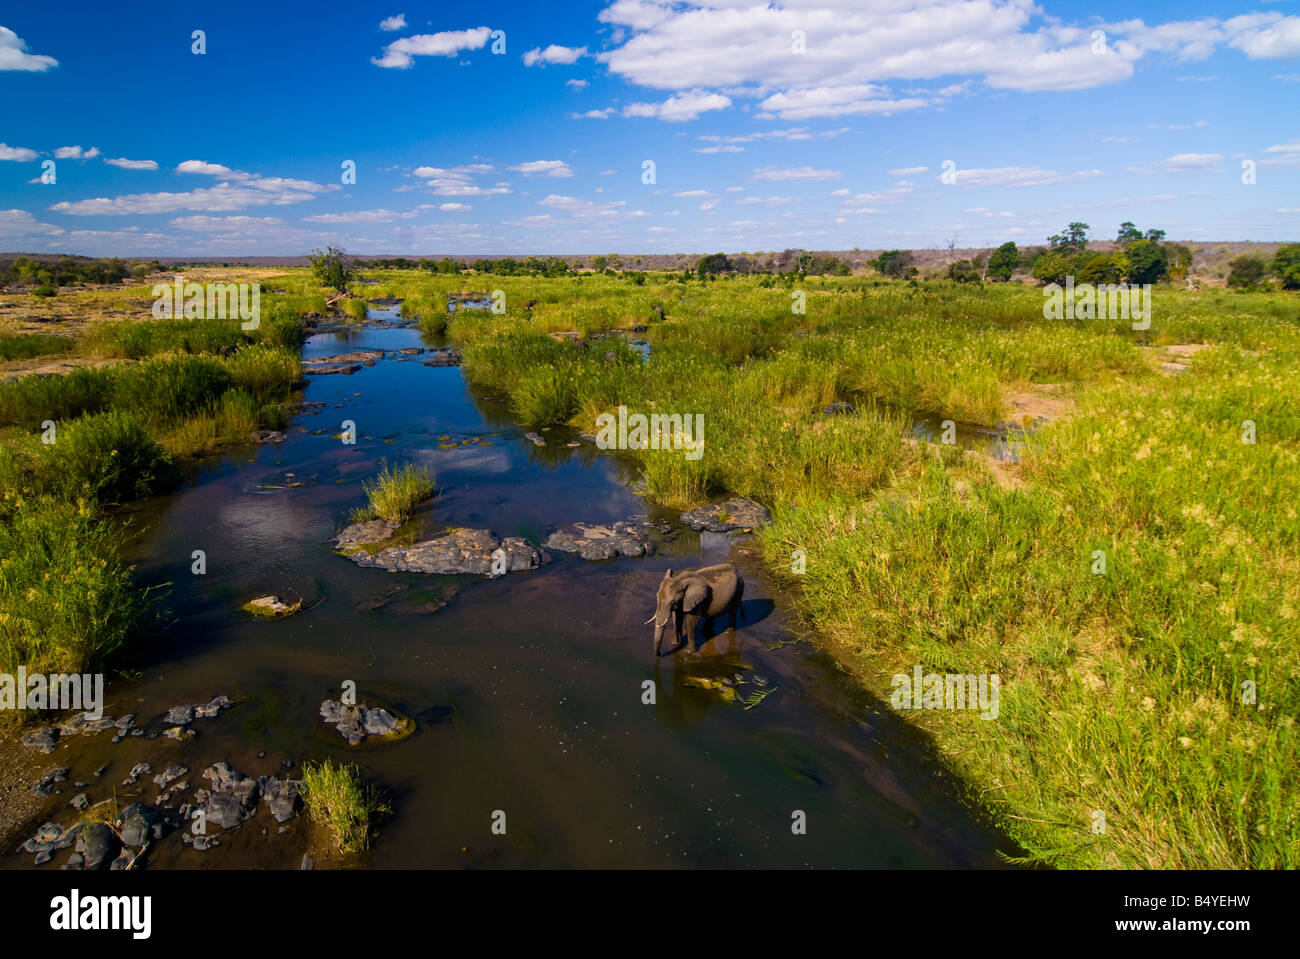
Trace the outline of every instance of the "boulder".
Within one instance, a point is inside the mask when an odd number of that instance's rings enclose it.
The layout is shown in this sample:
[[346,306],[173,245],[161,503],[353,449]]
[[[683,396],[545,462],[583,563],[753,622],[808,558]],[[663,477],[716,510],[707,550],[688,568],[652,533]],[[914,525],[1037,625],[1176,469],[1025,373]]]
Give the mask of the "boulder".
[[606,560],[620,556],[637,557],[652,555],[655,551],[655,544],[650,538],[650,530],[658,528],[651,524],[629,520],[606,525],[576,523],[553,532],[544,544],[548,548],[576,554],[587,560]]
[[410,721],[396,716],[381,707],[369,707],[365,704],[351,705],[329,700],[321,704],[320,715],[327,724],[335,725],[339,733],[353,746],[358,745],[368,737],[382,738],[399,735],[408,730]]
[[372,554],[362,551],[352,553],[347,556],[359,566],[385,569],[391,572],[413,572],[450,575],[470,574],[483,575],[497,575],[493,569],[493,557],[498,549],[504,552],[504,572],[515,572],[537,568],[550,562],[552,558],[542,550],[533,547],[520,537],[509,537],[499,540],[488,530],[454,529],[434,538],[402,547],[388,547]]
[[692,529],[717,533],[725,533],[740,530],[750,530],[768,525],[771,521],[771,515],[768,509],[751,500],[743,498],[733,498],[719,505],[711,505],[701,506],[681,514],[680,520]]

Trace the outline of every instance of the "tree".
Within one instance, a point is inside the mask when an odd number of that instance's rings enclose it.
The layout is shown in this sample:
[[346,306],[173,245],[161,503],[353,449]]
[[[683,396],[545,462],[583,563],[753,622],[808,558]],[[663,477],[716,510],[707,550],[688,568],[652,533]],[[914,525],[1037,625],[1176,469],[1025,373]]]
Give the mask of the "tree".
[[1230,287],[1249,288],[1258,285],[1263,279],[1267,272],[1267,263],[1263,257],[1255,253],[1244,253],[1232,258],[1229,262],[1230,271],[1227,282]]
[[1086,248],[1088,242],[1086,235],[1090,228],[1088,224],[1076,221],[1068,225],[1064,234],[1054,235],[1048,238],[1050,244],[1053,249],[1059,249],[1065,252],[1079,252]]
[[592,260],[592,269],[597,272],[603,271],[608,266],[608,259],[604,254],[594,256]]
[[1168,256],[1169,276],[1171,280],[1182,280],[1186,278],[1193,263],[1193,254],[1191,249],[1181,244],[1172,243],[1165,246]]
[[1117,238],[1117,242],[1123,244],[1143,239],[1142,231],[1137,229],[1134,223],[1130,221],[1126,221],[1120,225]]
[[1016,245],[1013,241],[1009,241],[999,247],[991,256],[988,263],[988,275],[995,280],[1008,281],[1019,263],[1019,252]]
[[1271,272],[1278,277],[1284,289],[1300,289],[1300,244],[1290,244],[1279,248],[1276,252]]
[[1058,250],[1043,251],[1035,260],[1032,269],[1032,275],[1045,284],[1054,283],[1063,284],[1067,276],[1073,274],[1073,259]]
[[960,283],[975,282],[980,282],[980,272],[970,260],[963,259],[954,262],[947,267],[947,279]]
[[904,278],[916,275],[918,271],[912,264],[912,256],[910,251],[891,250],[882,252],[871,264],[882,274],[891,278]]
[[[1138,284],[1156,283],[1168,276],[1169,270],[1169,259],[1167,251],[1154,240],[1147,239],[1129,243],[1125,250],[1130,262],[1130,267],[1127,274],[1131,282]],[[1163,231],[1151,231],[1158,233]]]
[[1160,243],[1166,237],[1166,231],[1155,229],[1148,230],[1145,238],[1152,243]]
[[709,275],[716,275],[730,268],[725,253],[719,253],[704,256],[698,261],[697,270],[699,277],[703,278]]
[[344,250],[330,246],[323,252],[317,248],[309,257],[313,274],[321,285],[342,292],[346,291],[349,283],[355,276],[355,271],[346,263]]

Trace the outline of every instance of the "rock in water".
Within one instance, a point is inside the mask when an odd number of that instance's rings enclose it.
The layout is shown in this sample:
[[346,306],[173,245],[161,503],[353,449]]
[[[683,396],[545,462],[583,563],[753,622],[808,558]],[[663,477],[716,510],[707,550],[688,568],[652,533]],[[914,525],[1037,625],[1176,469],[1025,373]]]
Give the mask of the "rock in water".
[[[389,547],[372,554],[360,550],[346,555],[359,566],[381,568],[393,572],[412,572],[451,575],[463,574],[494,575],[537,568],[551,561],[551,557],[544,551],[531,546],[521,537],[509,537],[499,540],[488,530],[455,529],[434,538],[403,547]],[[494,554],[502,550],[500,560],[494,569]]]
[[718,533],[755,529],[768,525],[771,521],[771,515],[767,508],[751,500],[743,498],[733,498],[722,504],[701,506],[681,514],[681,521],[695,530]]
[[606,525],[576,523],[552,533],[545,543],[547,548],[578,554],[585,560],[606,560],[619,556],[638,557],[652,555],[655,551],[655,546],[649,535],[650,530],[660,528],[648,523],[629,520]]

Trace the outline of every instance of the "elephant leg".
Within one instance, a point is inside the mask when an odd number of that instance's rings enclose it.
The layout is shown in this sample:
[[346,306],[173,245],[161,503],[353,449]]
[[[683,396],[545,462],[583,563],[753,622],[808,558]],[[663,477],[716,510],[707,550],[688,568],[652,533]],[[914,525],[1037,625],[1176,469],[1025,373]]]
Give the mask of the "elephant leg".
[[675,652],[681,649],[685,644],[683,637],[683,626],[684,622],[689,622],[689,618],[680,609],[675,612],[675,638],[677,641],[673,652]]
[[686,626],[686,633],[684,642],[687,649],[688,653],[694,653],[697,649],[695,638],[696,631],[700,617],[694,614],[685,616]]

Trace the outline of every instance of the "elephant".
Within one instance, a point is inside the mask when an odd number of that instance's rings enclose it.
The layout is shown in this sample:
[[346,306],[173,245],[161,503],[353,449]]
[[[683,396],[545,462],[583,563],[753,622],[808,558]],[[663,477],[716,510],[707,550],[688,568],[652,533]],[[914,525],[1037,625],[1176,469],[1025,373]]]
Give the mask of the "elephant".
[[667,570],[657,590],[657,604],[655,614],[646,622],[655,624],[653,649],[655,656],[659,656],[663,631],[671,616],[675,616],[675,633],[678,642],[674,652],[689,644],[693,652],[696,625],[702,617],[711,624],[714,618],[730,612],[730,628],[735,629],[738,612],[743,614],[742,605],[744,581],[739,569],[730,563],[677,572]]

